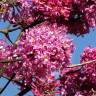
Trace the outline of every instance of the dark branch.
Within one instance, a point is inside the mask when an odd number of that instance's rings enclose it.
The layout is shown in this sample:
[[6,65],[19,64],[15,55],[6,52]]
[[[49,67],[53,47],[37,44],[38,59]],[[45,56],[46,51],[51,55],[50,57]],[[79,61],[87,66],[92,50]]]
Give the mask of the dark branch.
[[33,27],[47,20],[48,20],[48,18],[46,19],[39,18],[33,22],[29,25],[25,27],[24,26],[22,31],[26,31],[25,30]]
[[[17,96],[22,96],[28,92],[32,89],[31,86],[26,85],[23,83],[19,81],[13,80],[11,78],[11,81],[12,81],[18,85],[25,88],[23,89],[25,90],[23,90],[16,95]],[[8,77],[2,76],[4,78],[10,81],[10,79]]]
[[22,28],[18,27],[16,28],[7,30],[10,32],[16,31],[17,30]]
[[8,33],[7,33],[3,35],[5,35],[5,36],[10,42],[11,43],[14,45],[14,44],[11,40]]
[[19,58],[21,59],[9,60],[4,60],[0,61],[0,63],[9,63],[13,62],[22,61],[24,59]]
[[[15,80],[10,80],[20,86],[25,87],[26,87],[26,85],[19,81]],[[9,80],[11,79],[7,77],[2,75],[1,77],[5,78],[5,79]]]
[[8,29],[10,28],[0,30],[0,32],[4,34],[7,39],[14,45],[14,44],[10,38],[9,35],[9,33],[17,30],[21,28],[19,27],[12,29]]
[[66,75],[70,75],[75,73],[81,70],[83,68],[81,67],[74,70],[69,70],[69,71],[64,74]]
[[15,31],[22,28],[18,27],[15,27],[17,28],[11,29],[8,28],[0,30],[0,33],[6,33],[4,34]]
[[27,86],[24,88],[25,89],[21,91],[21,92],[16,95],[17,96],[23,96],[24,95],[31,90],[31,86]]
[[3,92],[7,87],[12,80],[15,76],[15,74],[12,75],[12,76],[3,88],[0,92],[1,95]]

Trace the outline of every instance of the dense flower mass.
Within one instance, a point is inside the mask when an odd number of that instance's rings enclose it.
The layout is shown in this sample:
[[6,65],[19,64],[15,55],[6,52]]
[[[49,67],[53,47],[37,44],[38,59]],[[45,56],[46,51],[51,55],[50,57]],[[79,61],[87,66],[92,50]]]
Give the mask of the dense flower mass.
[[[0,3],[0,17],[4,19],[9,20],[10,22],[18,24],[23,26],[24,28],[24,24],[27,25],[33,22],[35,17],[36,20],[36,17],[40,16],[44,18],[50,18],[48,19],[52,21],[50,22],[55,22],[59,24],[60,25],[66,25],[68,28],[68,32],[69,32],[76,35],[81,35],[89,32],[89,28],[92,27],[94,27],[96,24],[96,1],[94,0],[7,0],[1,0]],[[77,25],[79,26],[76,26]]]
[[[7,59],[10,60],[20,59],[21,57],[21,61],[13,62],[7,64],[5,74],[10,77],[14,71],[15,74],[16,72],[16,77],[15,79],[19,80],[24,80],[25,85],[26,84],[30,84],[31,83],[35,88],[36,89],[32,91],[39,96],[44,96],[38,94],[52,94],[56,91],[57,92],[55,89],[56,86],[57,88],[59,84],[60,83],[55,80],[55,76],[54,72],[59,72],[60,70],[62,71],[66,66],[70,64],[70,60],[72,52],[74,47],[71,39],[66,36],[66,28],[65,26],[61,27],[57,27],[56,23],[55,25],[54,23],[52,27],[51,23],[45,22],[41,24],[34,27],[34,28],[27,30],[26,31],[23,35],[18,43],[17,47],[11,46],[6,46],[5,50],[7,54]],[[49,91],[51,90],[52,92]]]
[[[89,30],[90,25],[91,27],[95,26],[96,20],[96,15],[95,17],[96,11],[95,12],[96,8],[96,4],[95,0],[44,0],[46,1],[40,0],[34,0],[32,1],[36,4],[35,9],[37,12],[37,14],[39,10],[40,11],[42,15],[43,14],[47,16],[50,16],[52,19],[53,21],[53,19],[57,21],[55,22],[60,22],[61,25],[61,22],[69,27],[69,30],[68,31],[77,35],[79,35],[87,33]],[[78,24],[78,26],[75,25]]]
[[[82,69],[77,72],[78,73],[74,72],[76,73],[71,75],[65,76],[61,79],[62,88],[63,92],[62,90],[63,94],[61,95],[66,96],[95,96],[96,95],[95,91],[96,93],[96,81],[93,82],[90,80],[90,76],[88,76],[88,74],[92,75],[89,73],[88,72],[88,71],[85,72],[86,69]],[[96,76],[95,79],[96,80]]]
[[[74,47],[74,45],[71,40],[67,35],[68,32],[77,35],[77,36],[82,35],[89,32],[89,28],[94,27],[96,26],[96,1],[94,0],[0,0],[0,20],[9,21],[12,25],[14,27],[18,27],[17,29],[13,29],[13,31],[18,29],[22,29],[23,33],[20,39],[17,43],[16,41],[16,46],[14,45],[8,45],[5,40],[0,40],[0,75],[6,76],[10,78],[12,74],[16,74],[14,80],[18,81],[20,83],[24,84],[24,86],[31,86],[32,91],[35,96],[53,96],[57,95],[64,96],[95,96],[96,94],[96,62],[89,63],[85,64],[82,66],[78,65],[77,67],[71,67],[69,68]],[[84,62],[96,59],[96,48],[88,47],[87,46],[81,56],[81,63]],[[9,29],[3,29],[5,30],[0,30],[0,31],[6,35],[6,37],[8,36],[7,32],[13,32]],[[25,89],[27,89],[22,86],[20,86],[21,90]]]
[[[91,63],[83,65],[77,73],[74,74],[76,75],[72,74],[70,77],[70,74],[68,78],[68,76],[66,77],[65,75],[61,81],[62,82],[65,93],[63,94],[68,94],[63,96],[71,96],[69,95],[76,96],[94,96],[96,95],[95,91],[96,93],[96,65],[95,61],[92,63]],[[81,56],[81,62],[84,62],[92,60],[96,60],[96,48],[89,47],[85,48],[85,49]],[[71,89],[70,87],[71,85]]]
[[[93,82],[91,83],[96,83],[96,63],[94,62],[88,65],[85,65],[84,67],[85,71],[84,71],[87,75],[89,77],[89,81]],[[96,58],[96,48],[88,47],[86,48],[85,49],[81,57],[81,62],[84,62],[90,60],[95,60]]]
[[[61,91],[62,89],[61,94],[64,96],[95,96],[96,94],[96,61],[93,62],[84,64],[83,66],[79,66],[75,68],[75,67],[69,69],[69,68],[65,70],[62,71],[62,74],[60,74],[62,78],[60,80],[61,86],[62,84]],[[81,63],[84,62],[93,61],[91,60],[96,60],[96,48],[88,47],[84,49],[84,51],[81,56]]]

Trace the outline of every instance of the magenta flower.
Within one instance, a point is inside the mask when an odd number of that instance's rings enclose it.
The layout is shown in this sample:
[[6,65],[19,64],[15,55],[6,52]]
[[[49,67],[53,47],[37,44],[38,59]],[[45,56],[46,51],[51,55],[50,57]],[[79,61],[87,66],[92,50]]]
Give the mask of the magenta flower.
[[[10,77],[13,73],[16,73],[16,75],[15,79],[18,80],[24,80],[24,83],[27,84],[31,84],[32,88],[33,87],[32,91],[36,94],[54,94],[59,92],[56,91],[56,87],[60,86],[60,84],[57,85],[54,72],[58,72],[64,70],[64,68],[70,64],[70,61],[73,50],[74,47],[71,39],[66,36],[66,32],[67,28],[65,26],[59,27],[58,28],[56,24],[51,25],[49,22],[45,22],[43,23],[38,25],[31,29],[27,30],[23,34],[21,38],[18,42],[17,47],[11,46],[13,45],[6,46],[5,51],[6,56],[8,60],[16,60],[21,59],[21,61],[13,62],[8,63],[6,66],[6,70],[4,74],[5,74]],[[48,96],[52,96],[54,95],[50,95]],[[47,84],[49,85],[46,85]],[[53,85],[50,85],[51,84]]]

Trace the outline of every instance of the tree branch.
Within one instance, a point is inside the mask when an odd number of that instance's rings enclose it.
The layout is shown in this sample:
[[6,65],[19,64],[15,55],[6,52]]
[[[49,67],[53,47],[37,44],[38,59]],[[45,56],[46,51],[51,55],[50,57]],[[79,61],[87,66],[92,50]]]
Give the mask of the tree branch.
[[[64,76],[68,75],[73,74],[81,70],[83,68],[81,67],[87,64],[95,63],[96,61],[96,60],[89,60],[91,61],[84,62],[80,64],[72,64],[67,67],[67,68],[71,68],[80,67],[80,68],[70,70],[63,75]],[[0,76],[7,79],[10,81],[8,84],[6,84],[5,88],[1,89],[4,90],[7,86],[11,81],[12,81],[18,85],[24,87],[25,87],[25,89],[21,91],[21,92],[16,95],[18,96],[22,96],[28,92],[33,88],[29,86],[24,84],[24,83],[21,82],[16,80],[12,80],[12,76],[11,79],[7,77],[3,76]],[[0,63],[7,63],[12,62],[21,61],[22,59],[18,60],[12,60],[8,61],[10,60],[0,61]],[[59,80],[63,77],[61,77],[56,80]],[[1,91],[0,93],[2,93]]]
[[47,18],[48,19],[43,19],[39,17],[37,18],[39,19],[37,19],[29,25],[25,27],[22,26],[21,31],[15,42],[16,45],[18,41],[21,37],[23,32],[25,32],[25,30],[33,27],[49,19]]
[[82,66],[92,63],[95,63],[96,61],[96,60],[92,60],[78,64],[71,64],[68,66],[67,67],[67,68],[71,68],[75,67]]
[[9,63],[13,62],[22,61],[24,59],[19,58],[21,59],[9,60],[4,60],[0,61],[0,63]]
[[22,31],[26,31],[25,30],[33,27],[49,19],[47,18],[48,19],[43,19],[39,17],[38,19],[37,19],[29,25],[25,27],[22,28]]
[[23,96],[24,95],[32,89],[31,86],[25,86],[27,87],[15,96]]
[[[23,87],[27,86],[22,83],[16,80],[11,80],[12,81],[18,85]],[[5,79],[9,80],[11,79],[10,78],[2,75],[1,77],[5,78]]]
[[[23,90],[16,95],[17,96],[22,96],[28,92],[32,89],[32,87],[24,84],[23,83],[16,80],[12,80],[11,78],[11,82],[12,81],[18,85],[24,87],[24,90]],[[2,77],[10,81],[10,78],[3,76]]]
[[15,31],[22,28],[18,27],[17,28],[11,29],[7,28],[5,29],[1,29],[0,32],[1,33],[5,34],[11,32]]
[[15,42],[15,44],[17,44],[19,39],[21,38],[23,32],[20,32]]
[[67,75],[73,74],[81,70],[82,67],[81,67],[79,68],[78,68],[74,70],[69,70],[69,71],[64,74]]
[[[73,70],[70,70],[64,74],[63,76],[70,75],[70,74],[73,74],[81,70],[82,66],[86,65],[87,64],[93,63],[96,62],[96,60],[91,60],[91,61],[84,62],[80,64],[72,64],[72,65],[70,65],[67,68],[74,68],[74,67],[80,67],[81,68],[73,69]],[[31,86],[25,85],[23,83],[15,80],[13,80],[11,79],[11,81],[10,82],[12,81],[19,85],[19,86],[25,87],[25,89],[20,92],[16,96],[22,96],[28,92],[33,88]],[[8,79],[8,80],[10,80],[10,78],[4,76],[1,77]],[[62,79],[62,77],[59,78],[57,80],[59,80]],[[81,67],[80,66],[81,66]]]
[[[0,63],[4,63],[2,64],[6,63],[10,63],[13,62],[22,61],[24,59],[19,58],[21,59],[11,60],[4,60],[0,61]],[[3,67],[1,68],[0,69],[0,75],[7,69]]]
[[15,76],[15,74],[13,74],[11,78],[9,80],[4,87],[0,92],[1,95],[3,92],[12,80]]
[[16,27],[18,28],[10,29],[8,28],[0,30],[0,32],[4,34],[7,39],[14,45],[14,44],[11,40],[9,36],[9,33],[17,30],[21,28],[20,27]]

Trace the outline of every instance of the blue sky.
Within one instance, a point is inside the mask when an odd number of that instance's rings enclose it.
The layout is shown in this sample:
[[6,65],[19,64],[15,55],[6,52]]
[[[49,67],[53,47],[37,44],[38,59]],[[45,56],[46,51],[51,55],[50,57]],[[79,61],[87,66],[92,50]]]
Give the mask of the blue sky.
[[73,43],[75,44],[75,48],[76,47],[72,56],[72,63],[77,63],[75,64],[80,63],[80,55],[83,51],[85,47],[90,46],[95,47],[96,45],[96,28],[93,29],[90,29],[90,33],[89,33],[85,35],[83,36],[85,37],[79,36],[81,37],[77,37],[73,35],[71,35],[69,36],[73,39]]
[[[90,45],[94,47],[96,46],[96,29],[94,29],[94,31],[91,29],[89,34],[87,34],[83,37],[79,36],[81,37],[77,37],[73,35],[70,35],[71,39],[72,38],[76,48],[74,51],[72,58],[72,63],[79,63],[80,58],[80,54],[84,51],[83,50],[85,47]],[[15,96],[19,91],[18,86],[14,84],[10,83],[6,89],[3,93],[3,94],[0,95],[1,96]],[[16,31],[12,33],[10,33],[10,38],[14,41],[15,41],[17,36],[18,36],[19,32],[19,30]],[[7,80],[3,78],[0,78],[0,87],[2,87],[6,84]],[[6,28],[4,27],[8,26],[8,22],[2,23],[1,21],[0,23],[0,28]],[[0,34],[0,38],[5,38],[3,34],[1,32]],[[31,92],[30,92],[27,94],[23,96],[34,96],[29,94],[31,93]]]

